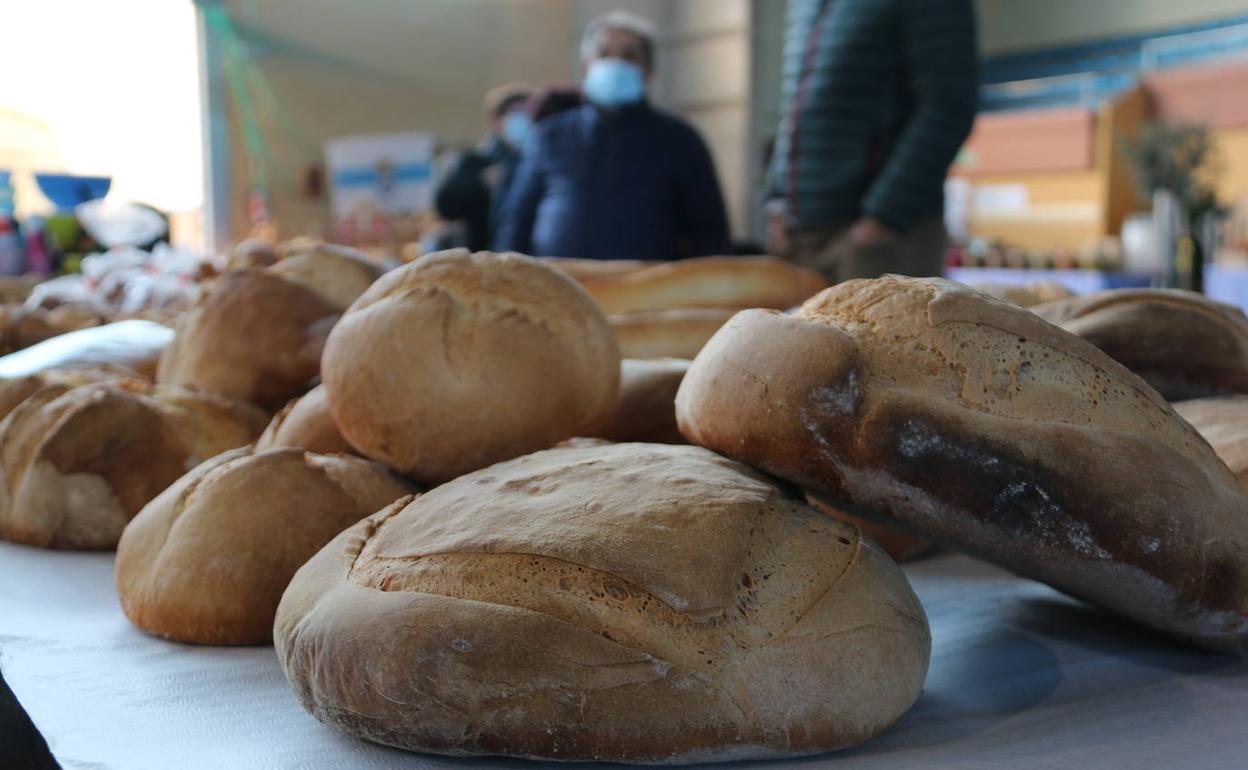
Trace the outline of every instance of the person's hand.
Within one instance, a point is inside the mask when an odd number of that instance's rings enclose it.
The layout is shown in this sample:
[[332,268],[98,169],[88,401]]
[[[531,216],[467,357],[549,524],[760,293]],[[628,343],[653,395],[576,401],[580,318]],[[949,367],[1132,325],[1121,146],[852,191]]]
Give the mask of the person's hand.
[[769,254],[779,256],[790,254],[791,242],[785,219],[782,213],[773,213],[768,215],[766,222],[766,247]]
[[773,198],[765,203],[763,210],[766,228],[764,245],[768,254],[776,256],[788,256],[792,245],[786,215],[787,207],[783,198]]
[[502,170],[499,164],[494,164],[484,169],[481,174],[482,180],[487,190],[493,190],[497,188],[502,178]]
[[864,215],[851,228],[849,234],[854,243],[860,245],[871,245],[896,238],[898,234],[892,229],[875,218],[869,215]]

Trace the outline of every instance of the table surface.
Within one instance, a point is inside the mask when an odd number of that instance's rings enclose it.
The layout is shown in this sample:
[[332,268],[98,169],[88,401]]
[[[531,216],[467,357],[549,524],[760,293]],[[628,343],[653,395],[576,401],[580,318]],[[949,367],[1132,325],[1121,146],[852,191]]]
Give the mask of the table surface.
[[[768,768],[1007,768],[1022,770],[1033,768],[1228,768],[1248,765],[1248,661],[1191,650],[1037,585],[963,556],[945,554],[922,560],[905,568],[930,618],[933,636],[932,662],[923,695],[903,720],[885,735],[852,750],[795,760],[758,763]],[[304,713],[289,691],[271,648],[215,648],[183,645],[150,638],[131,626],[122,614],[113,589],[112,555],[50,552],[0,542],[0,669],[66,770],[245,770],[411,768],[534,768],[538,764],[498,759],[460,760],[404,753],[339,736]]]

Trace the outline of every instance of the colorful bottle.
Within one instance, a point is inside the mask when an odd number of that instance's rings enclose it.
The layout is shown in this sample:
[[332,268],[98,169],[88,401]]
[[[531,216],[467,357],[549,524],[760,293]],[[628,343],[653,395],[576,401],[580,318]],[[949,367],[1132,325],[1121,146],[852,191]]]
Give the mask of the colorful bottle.
[[6,214],[0,212],[0,274],[15,276],[25,273],[25,262],[23,256],[20,238],[14,221]]
[[25,229],[25,240],[26,250],[25,267],[26,271],[42,277],[51,276],[53,269],[53,263],[44,221],[42,217],[32,216],[27,219]]

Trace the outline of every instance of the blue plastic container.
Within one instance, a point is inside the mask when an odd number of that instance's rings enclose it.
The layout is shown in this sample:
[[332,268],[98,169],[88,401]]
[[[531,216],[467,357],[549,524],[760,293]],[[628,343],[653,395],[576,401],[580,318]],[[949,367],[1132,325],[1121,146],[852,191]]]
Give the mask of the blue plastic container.
[[44,174],[34,174],[39,190],[60,210],[69,210],[82,203],[105,197],[111,186],[111,177],[82,176],[62,174]]

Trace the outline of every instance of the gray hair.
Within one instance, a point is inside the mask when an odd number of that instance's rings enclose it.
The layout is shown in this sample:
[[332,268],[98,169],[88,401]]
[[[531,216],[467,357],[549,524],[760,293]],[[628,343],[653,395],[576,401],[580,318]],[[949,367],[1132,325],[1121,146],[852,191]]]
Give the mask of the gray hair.
[[646,18],[625,10],[614,10],[591,21],[586,28],[582,36],[580,46],[580,54],[582,62],[587,62],[598,55],[602,39],[609,30],[619,30],[635,34],[642,42],[646,66],[653,67],[656,35],[655,25]]

